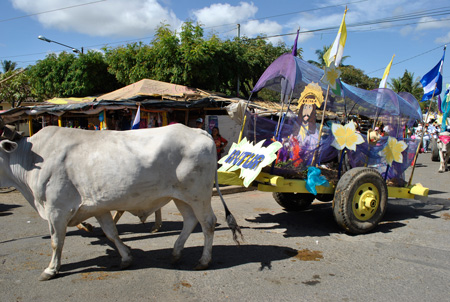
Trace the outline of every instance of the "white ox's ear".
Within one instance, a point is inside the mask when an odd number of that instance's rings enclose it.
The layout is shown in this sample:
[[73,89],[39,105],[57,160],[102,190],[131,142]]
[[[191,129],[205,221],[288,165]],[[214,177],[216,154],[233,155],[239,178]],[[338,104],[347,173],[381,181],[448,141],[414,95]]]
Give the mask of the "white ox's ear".
[[18,145],[17,143],[9,140],[2,140],[0,143],[0,148],[4,150],[5,152],[10,153],[14,152],[17,149]]

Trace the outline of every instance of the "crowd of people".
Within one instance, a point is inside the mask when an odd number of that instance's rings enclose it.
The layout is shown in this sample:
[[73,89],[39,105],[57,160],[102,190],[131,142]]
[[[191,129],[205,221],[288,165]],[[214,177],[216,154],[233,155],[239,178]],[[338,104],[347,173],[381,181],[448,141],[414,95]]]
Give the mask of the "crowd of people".
[[437,139],[439,134],[441,131],[440,125],[435,121],[432,123],[424,123],[426,124],[419,123],[417,127],[415,128],[414,135],[411,135],[411,137],[417,139],[422,140],[423,152],[426,153],[431,152],[431,148],[430,143],[432,139]]

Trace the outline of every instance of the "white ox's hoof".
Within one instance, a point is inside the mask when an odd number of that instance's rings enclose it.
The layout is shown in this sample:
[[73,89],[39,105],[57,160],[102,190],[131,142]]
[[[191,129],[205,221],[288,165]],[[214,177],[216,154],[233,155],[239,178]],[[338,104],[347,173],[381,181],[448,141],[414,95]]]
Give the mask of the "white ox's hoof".
[[205,270],[209,268],[209,263],[204,264],[200,263],[198,263],[196,267],[193,269],[198,270]]
[[38,280],[41,281],[46,281],[51,279],[55,277],[56,275],[56,273],[48,273],[44,271],[41,275],[40,275]]
[[172,255],[171,260],[171,264],[174,265],[178,264],[180,262],[181,258],[181,254],[179,255]]
[[130,267],[133,261],[133,258],[130,256],[128,259],[124,260],[121,261],[120,269],[125,269],[129,267],[129,265]]
[[151,232],[152,233],[160,232],[158,231],[161,229],[162,225],[158,225],[156,224],[152,227]]

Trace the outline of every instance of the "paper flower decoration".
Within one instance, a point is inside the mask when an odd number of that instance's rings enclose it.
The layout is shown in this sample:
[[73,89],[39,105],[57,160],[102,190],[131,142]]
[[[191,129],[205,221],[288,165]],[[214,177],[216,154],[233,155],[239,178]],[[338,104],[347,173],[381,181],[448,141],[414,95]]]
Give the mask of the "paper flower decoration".
[[334,90],[336,89],[336,85],[337,81],[336,80],[340,77],[341,73],[340,70],[338,70],[333,61],[330,65],[329,67],[325,67],[324,74],[322,78],[321,79],[322,83],[327,84],[325,85],[330,85],[330,87]]
[[388,141],[386,145],[379,153],[379,155],[385,157],[387,164],[392,165],[392,162],[395,161],[401,163],[403,162],[403,158],[402,153],[407,147],[407,144],[403,141],[396,141],[398,140],[392,137],[388,137]]
[[362,135],[356,132],[355,126],[353,122],[348,122],[345,126],[335,123],[332,124],[332,132],[335,138],[336,139],[332,142],[332,146],[339,150],[343,150],[345,148],[355,151],[356,149],[356,145],[360,144],[364,142]]

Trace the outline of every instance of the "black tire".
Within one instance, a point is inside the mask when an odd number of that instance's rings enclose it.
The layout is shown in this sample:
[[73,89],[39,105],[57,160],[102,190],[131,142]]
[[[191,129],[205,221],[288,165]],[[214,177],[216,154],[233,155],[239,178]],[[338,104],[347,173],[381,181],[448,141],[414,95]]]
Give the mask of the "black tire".
[[439,162],[440,160],[439,154],[439,150],[437,144],[437,140],[433,138],[430,143],[431,147],[431,160],[434,162]]
[[273,195],[275,201],[287,211],[302,211],[308,209],[311,204],[315,198],[314,194],[302,193],[284,193],[274,192]]
[[332,201],[334,198],[334,194],[317,194],[316,197],[319,201],[326,202]]
[[362,167],[352,169],[343,175],[336,186],[333,205],[333,213],[337,224],[349,233],[358,234],[367,233],[377,226],[383,217],[386,211],[388,194],[386,183],[380,174],[374,169]]

